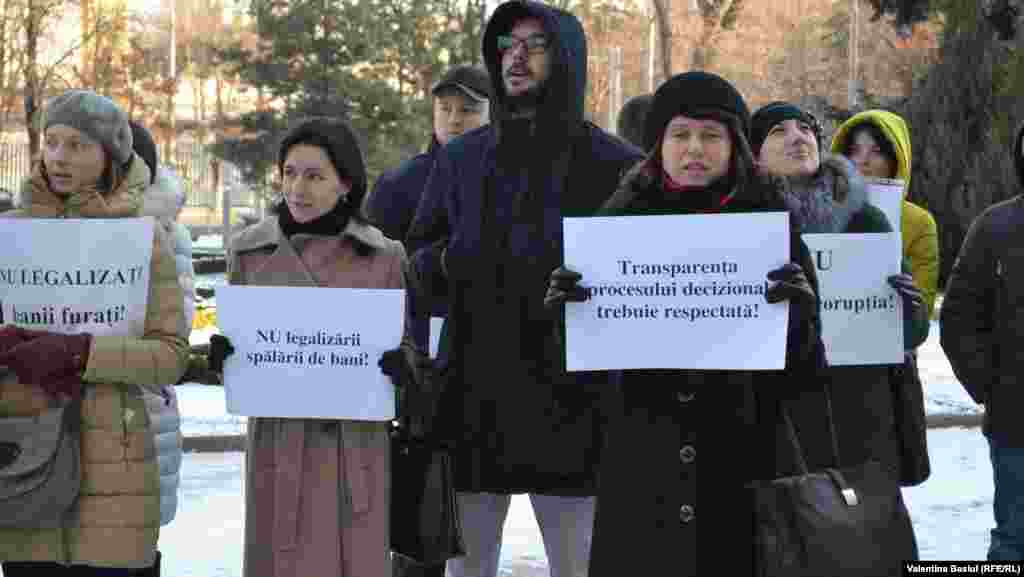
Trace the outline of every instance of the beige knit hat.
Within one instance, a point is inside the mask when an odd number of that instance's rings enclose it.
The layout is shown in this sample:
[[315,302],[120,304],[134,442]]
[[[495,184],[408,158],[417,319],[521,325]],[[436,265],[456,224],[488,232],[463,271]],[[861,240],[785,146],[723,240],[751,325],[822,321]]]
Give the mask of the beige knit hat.
[[119,106],[108,98],[87,90],[70,90],[49,100],[45,107],[43,129],[59,124],[75,128],[101,144],[115,162],[121,165],[128,163],[133,156],[133,136],[127,113]]

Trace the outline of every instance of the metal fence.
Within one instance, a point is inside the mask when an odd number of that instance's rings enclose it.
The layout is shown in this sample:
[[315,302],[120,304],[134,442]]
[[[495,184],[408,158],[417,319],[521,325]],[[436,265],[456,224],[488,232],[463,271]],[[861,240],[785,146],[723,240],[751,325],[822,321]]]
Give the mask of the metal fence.
[[[240,170],[236,165],[219,159],[209,152],[202,143],[186,140],[179,140],[176,146],[174,169],[186,185],[187,206],[212,208],[220,206],[221,191],[227,189],[231,194],[231,204],[235,207],[256,207],[256,193],[244,184]],[[220,172],[218,181],[218,167]]]
[[[187,193],[187,206],[196,207],[216,208],[220,206],[221,190],[230,190],[232,207],[257,207],[256,193],[243,183],[240,169],[233,164],[220,160],[210,153],[202,143],[183,138],[176,145],[175,160],[171,165],[183,182]],[[20,189],[22,182],[31,173],[31,160],[28,150],[27,135],[8,135],[0,139],[0,191],[6,190],[16,195]],[[218,165],[220,170],[219,180],[216,175]]]
[[31,160],[28,153],[27,141],[23,142],[16,140],[2,140],[0,144],[0,189],[8,191],[13,194],[17,194],[25,177],[29,176],[31,169]]

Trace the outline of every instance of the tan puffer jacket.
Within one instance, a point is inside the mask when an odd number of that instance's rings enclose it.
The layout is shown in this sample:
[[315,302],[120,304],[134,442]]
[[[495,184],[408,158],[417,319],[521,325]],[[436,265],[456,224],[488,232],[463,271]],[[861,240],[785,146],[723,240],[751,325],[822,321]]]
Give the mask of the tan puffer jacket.
[[[63,528],[48,530],[0,530],[0,561],[46,561],[102,567],[146,567],[153,564],[160,525],[159,475],[152,428],[146,411],[143,390],[158,394],[161,386],[176,383],[186,371],[188,344],[183,331],[183,299],[173,259],[162,243],[162,235],[156,234],[152,253],[149,292],[143,337],[94,336],[83,380],[88,384],[82,407],[82,486],[75,520]],[[124,180],[111,195],[102,196],[92,189],[60,199],[49,190],[37,161],[31,181],[22,191],[22,208],[2,216],[26,218],[119,218],[139,216],[149,174],[144,162],[136,156]],[[47,407],[47,396],[39,387],[6,379],[0,389],[0,416],[37,414]]]

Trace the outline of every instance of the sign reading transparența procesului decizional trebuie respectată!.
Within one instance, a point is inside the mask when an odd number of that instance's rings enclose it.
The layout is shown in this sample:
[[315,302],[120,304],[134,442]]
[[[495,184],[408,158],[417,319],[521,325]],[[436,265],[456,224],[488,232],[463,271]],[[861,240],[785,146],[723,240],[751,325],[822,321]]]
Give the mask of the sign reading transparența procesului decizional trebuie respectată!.
[[400,345],[404,329],[405,291],[400,289],[370,289],[246,286],[229,285],[217,289],[218,324],[221,331],[231,342],[235,352],[224,361],[224,381],[228,413],[253,417],[312,418],[387,421],[395,417],[394,385],[377,364],[381,354]]
[[784,368],[788,320],[788,302],[767,304],[764,293],[771,284],[765,275],[789,261],[790,230],[787,212],[742,214],[628,216],[563,219],[566,266],[582,274],[581,284],[589,292],[587,302],[565,304],[567,370],[663,369],[779,369]]
[[86,333],[101,336],[141,336],[144,331],[150,276],[150,265],[154,239],[154,223],[152,217],[117,219],[1,219],[0,226],[0,325],[11,324],[25,328],[69,334]]

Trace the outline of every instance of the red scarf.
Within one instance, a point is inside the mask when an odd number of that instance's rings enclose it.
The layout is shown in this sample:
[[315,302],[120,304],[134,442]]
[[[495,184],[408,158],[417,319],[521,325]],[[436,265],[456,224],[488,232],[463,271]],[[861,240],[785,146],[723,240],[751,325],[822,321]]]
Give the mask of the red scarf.
[[[694,187],[682,185],[675,181],[669,173],[663,169],[663,180],[666,196],[692,194],[698,191],[706,191],[709,187]],[[719,199],[717,207],[712,207],[696,209],[698,212],[707,213],[718,213],[732,200],[735,195],[731,193],[723,195]]]

